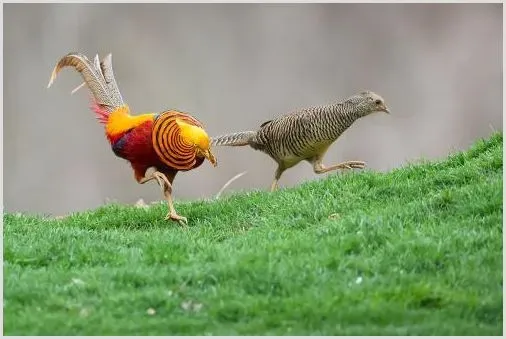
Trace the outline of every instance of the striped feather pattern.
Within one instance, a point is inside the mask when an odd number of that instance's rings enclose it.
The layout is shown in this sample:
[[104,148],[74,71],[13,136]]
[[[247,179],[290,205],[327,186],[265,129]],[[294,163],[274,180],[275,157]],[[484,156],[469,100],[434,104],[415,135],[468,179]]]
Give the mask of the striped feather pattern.
[[195,118],[187,114],[176,111],[166,111],[158,115],[153,123],[152,140],[153,147],[160,160],[167,166],[179,170],[188,170],[194,167],[197,161],[196,154],[194,146],[185,142],[181,136],[179,128],[176,122],[176,118],[180,119],[199,127],[203,128],[202,124]]
[[282,159],[288,157],[293,157],[303,159],[319,153],[319,151],[329,145],[341,135],[354,121],[360,117],[356,112],[354,105],[345,103],[340,103],[332,105],[324,106],[319,106],[301,110],[285,116],[272,120],[261,127],[252,141],[275,159]]
[[310,159],[315,156],[323,154],[332,143],[358,119],[369,114],[376,108],[374,104],[377,99],[383,102],[383,98],[372,92],[366,91],[330,105],[317,106],[299,110],[263,123],[256,132],[249,131],[233,133],[213,138],[212,145],[235,146],[249,145],[255,149],[260,150],[266,153],[279,163],[289,163],[294,164],[304,159]]
[[97,68],[98,58],[93,65],[86,56],[82,54],[72,52],[61,58],[53,70],[48,86],[48,88],[52,85],[58,73],[65,67],[74,67],[79,72],[91,91],[97,103],[103,106],[109,112],[115,109],[115,106],[109,94],[109,89],[103,76],[101,68]]
[[[104,80],[108,87],[112,103],[117,107],[123,106],[125,104],[122,97],[117,85],[114,75],[112,64],[112,54],[108,54],[99,64],[98,70],[99,68],[102,73]],[[98,59],[98,54],[95,58]]]
[[239,132],[216,137],[212,138],[211,143],[214,146],[219,146],[223,145],[230,146],[241,146],[248,145],[251,139],[254,138],[257,132],[255,131],[245,131],[243,132]]

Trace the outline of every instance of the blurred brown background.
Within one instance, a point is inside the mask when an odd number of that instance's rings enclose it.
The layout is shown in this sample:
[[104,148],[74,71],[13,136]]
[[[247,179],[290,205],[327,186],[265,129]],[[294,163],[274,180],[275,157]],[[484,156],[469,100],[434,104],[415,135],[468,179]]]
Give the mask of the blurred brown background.
[[[109,199],[131,204],[141,198],[148,202],[162,199],[156,183],[140,185],[135,182],[132,171],[125,161],[115,157],[105,139],[103,130],[89,110],[87,89],[69,95],[82,80],[74,70],[65,69],[50,89],[45,89],[52,69],[60,57],[71,51],[81,51],[90,57],[112,53],[116,78],[123,96],[134,112],[158,111],[175,108],[194,113],[203,122],[211,135],[257,128],[263,121],[299,108],[333,102],[365,89],[376,91],[384,97],[393,115],[376,114],[358,121],[331,148],[325,160],[326,164],[347,160],[365,160],[370,169],[384,171],[420,158],[440,158],[453,151],[466,148],[475,140],[502,129],[502,4],[5,4],[4,10],[4,208],[8,211],[60,214],[97,207]],[[178,174],[175,181],[175,199],[190,199],[213,196],[229,178],[245,170],[249,172],[230,186],[226,192],[243,189],[268,189],[276,164],[264,154],[247,148],[217,148],[219,168],[212,168],[207,162],[197,170]],[[280,186],[293,186],[302,181],[318,178],[306,162],[284,173]]]

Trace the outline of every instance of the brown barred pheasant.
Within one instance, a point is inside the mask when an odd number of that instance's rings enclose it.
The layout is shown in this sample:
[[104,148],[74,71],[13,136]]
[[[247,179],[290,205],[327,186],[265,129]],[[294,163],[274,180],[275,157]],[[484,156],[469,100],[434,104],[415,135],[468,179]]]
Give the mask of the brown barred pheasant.
[[278,166],[271,187],[271,192],[277,188],[278,181],[285,170],[294,166],[303,160],[310,162],[315,173],[319,174],[338,169],[365,168],[365,161],[349,161],[328,167],[323,164],[323,157],[332,143],[358,119],[376,111],[389,112],[382,97],[373,92],[364,91],[345,100],[331,105],[320,106],[303,109],[268,121],[261,124],[259,130],[233,133],[212,138],[211,145],[222,146],[243,146],[248,145],[254,149],[264,152],[277,162]]

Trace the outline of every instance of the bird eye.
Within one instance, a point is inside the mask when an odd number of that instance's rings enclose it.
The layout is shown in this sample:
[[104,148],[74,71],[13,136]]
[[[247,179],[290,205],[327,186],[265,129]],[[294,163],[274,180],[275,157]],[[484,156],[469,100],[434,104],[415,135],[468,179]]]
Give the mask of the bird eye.
[[375,102],[376,105],[380,105],[381,104],[381,100],[377,99]]

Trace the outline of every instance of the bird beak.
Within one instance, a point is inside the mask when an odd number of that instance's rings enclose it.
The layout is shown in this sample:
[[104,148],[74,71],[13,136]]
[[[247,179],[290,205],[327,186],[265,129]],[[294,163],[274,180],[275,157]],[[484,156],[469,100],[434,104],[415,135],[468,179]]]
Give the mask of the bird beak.
[[211,164],[215,167],[217,166],[217,161],[215,157],[209,149],[208,150],[204,150],[203,153],[204,157],[208,159]]
[[384,105],[383,105],[380,110],[380,111],[384,112],[388,114],[390,114],[390,112],[388,108]]

